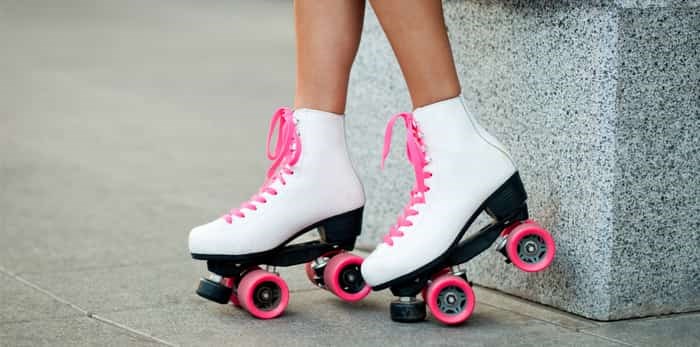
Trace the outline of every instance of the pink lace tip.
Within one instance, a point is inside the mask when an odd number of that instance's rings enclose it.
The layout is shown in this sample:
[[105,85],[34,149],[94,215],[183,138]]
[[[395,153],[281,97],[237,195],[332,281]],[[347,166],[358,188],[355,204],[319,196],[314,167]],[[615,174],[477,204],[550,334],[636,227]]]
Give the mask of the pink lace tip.
[[225,221],[229,224],[233,223],[232,222],[232,220],[231,216],[227,216],[229,215],[223,217]]

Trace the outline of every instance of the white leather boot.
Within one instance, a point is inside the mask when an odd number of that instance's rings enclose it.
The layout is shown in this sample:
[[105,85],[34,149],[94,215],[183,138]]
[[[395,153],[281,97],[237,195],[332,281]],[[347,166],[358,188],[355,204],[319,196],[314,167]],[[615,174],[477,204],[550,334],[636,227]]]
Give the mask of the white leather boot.
[[[259,254],[277,248],[306,231],[318,227],[326,241],[333,242],[343,238],[353,242],[357,235],[344,235],[343,228],[359,234],[365,196],[360,182],[351,164],[346,147],[344,128],[344,117],[330,113],[308,109],[291,110],[282,107],[273,115],[268,136],[268,157],[272,162],[263,185],[251,199],[218,219],[193,229],[189,236],[189,251],[195,259],[212,259],[225,260],[229,258],[241,259],[242,256]],[[270,139],[277,127],[277,139],[274,152],[269,151]],[[335,230],[327,230],[327,236],[323,232],[325,223],[335,223]]]
[[391,286],[393,282],[409,278],[442,257],[457,243],[477,214],[486,208],[485,201],[516,173],[516,167],[504,147],[478,124],[474,116],[467,112],[460,96],[416,109],[413,114],[405,113],[394,116],[387,125],[384,148],[384,159],[388,153],[393,125],[398,118],[403,118],[407,129],[407,154],[416,174],[416,184],[411,193],[410,201],[403,211],[398,221],[362,265],[361,271],[366,282],[375,289],[382,289]]

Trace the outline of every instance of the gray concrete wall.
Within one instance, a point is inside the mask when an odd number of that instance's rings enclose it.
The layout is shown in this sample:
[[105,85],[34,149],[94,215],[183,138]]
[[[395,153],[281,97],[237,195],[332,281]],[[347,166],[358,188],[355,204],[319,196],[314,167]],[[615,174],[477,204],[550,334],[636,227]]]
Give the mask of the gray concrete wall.
[[[507,144],[517,160],[530,197],[531,214],[553,233],[558,245],[558,255],[552,267],[543,273],[525,274],[504,263],[502,257],[494,252],[480,256],[468,265],[474,282],[595,319],[608,320],[667,313],[700,310],[700,193],[700,153],[700,9],[698,1],[600,1],[596,2],[538,1],[446,1],[444,9],[466,101],[485,126]],[[385,122],[392,114],[411,109],[407,93],[394,57],[373,13],[369,10],[362,46],[353,72],[349,108],[349,142],[368,194],[368,210],[362,244],[372,248],[395,220],[414,180],[403,153],[402,135],[395,136],[394,146],[385,171],[378,170]]]

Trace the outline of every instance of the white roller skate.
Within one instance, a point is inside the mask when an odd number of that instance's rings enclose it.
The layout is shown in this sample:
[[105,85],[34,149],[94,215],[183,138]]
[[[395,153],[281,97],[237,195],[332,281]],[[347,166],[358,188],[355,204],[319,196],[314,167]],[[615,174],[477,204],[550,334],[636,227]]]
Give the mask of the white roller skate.
[[[425,304],[415,298],[421,292],[433,316],[444,324],[459,324],[470,316],[474,308],[474,295],[465,275],[457,265],[464,263],[485,250],[500,237],[508,259],[525,271],[540,271],[550,264],[554,255],[554,244],[549,233],[527,218],[526,194],[514,163],[502,144],[482,128],[473,116],[466,111],[461,99],[457,97],[416,109],[413,114],[407,113],[398,114],[389,121],[386,131],[383,158],[388,154],[394,122],[401,117],[407,129],[407,156],[415,170],[416,184],[411,193],[410,200],[397,222],[362,265],[362,274],[366,282],[375,290],[390,288],[399,299],[391,304],[391,319],[404,322],[421,321],[426,317]],[[462,240],[467,229],[483,210],[493,218],[493,223],[466,240]]]
[[[308,262],[307,271],[313,283],[327,289],[346,301],[356,301],[365,297],[370,290],[361,277],[359,267],[363,259],[345,251],[352,250],[361,229],[363,208],[365,199],[361,184],[350,162],[345,141],[344,118],[330,113],[306,109],[292,110],[280,107],[272,118],[267,143],[268,157],[272,162],[263,185],[251,199],[210,223],[194,228],[189,234],[189,249],[193,258],[207,261],[209,271],[213,273],[209,279],[202,279],[197,294],[215,302],[239,304],[254,316],[265,319],[278,317],[285,309],[289,298],[287,285],[275,272],[262,270],[259,266],[288,266]],[[319,229],[320,240],[302,243],[290,244],[293,239],[313,229]],[[270,151],[270,140],[276,128],[277,135],[274,151]]]

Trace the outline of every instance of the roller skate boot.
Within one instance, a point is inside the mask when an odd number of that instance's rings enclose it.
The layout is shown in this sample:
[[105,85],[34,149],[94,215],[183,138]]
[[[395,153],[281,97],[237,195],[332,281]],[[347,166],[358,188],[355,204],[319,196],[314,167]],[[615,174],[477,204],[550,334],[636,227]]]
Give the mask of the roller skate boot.
[[[406,128],[406,153],[415,173],[416,182],[410,194],[410,200],[395,224],[377,247],[365,260],[361,268],[364,279],[375,290],[389,289],[399,298],[390,305],[391,319],[402,322],[423,321],[426,316],[426,304],[433,317],[445,324],[461,324],[472,314],[475,303],[474,293],[465,273],[460,266],[495,244],[508,261],[525,271],[540,271],[547,267],[554,257],[555,249],[551,235],[534,221],[528,219],[527,196],[514,162],[502,144],[481,127],[457,97],[416,109],[413,114],[407,113],[398,114],[390,120],[386,128],[383,161],[388,154],[394,122],[402,119]],[[482,211],[493,219],[491,224],[464,239],[465,232]],[[422,293],[423,302],[416,297]]]
[[[314,284],[329,290],[345,301],[359,301],[371,291],[360,275],[361,257],[350,253],[360,232],[365,198],[361,184],[350,162],[345,142],[344,118],[338,115],[307,109],[292,110],[280,107],[272,117],[267,142],[267,156],[272,161],[263,185],[251,199],[210,223],[194,228],[189,234],[189,251],[194,259],[206,261],[211,277],[201,280],[197,292],[200,296],[222,304],[230,303],[242,307],[255,317],[263,319],[275,318],[284,312],[289,299],[289,292],[286,284],[274,268],[306,263],[307,273]],[[318,230],[319,240],[292,244],[294,239],[314,229]],[[271,139],[276,131],[277,136],[271,151]]]

